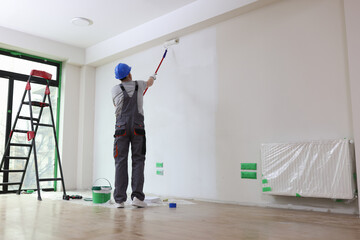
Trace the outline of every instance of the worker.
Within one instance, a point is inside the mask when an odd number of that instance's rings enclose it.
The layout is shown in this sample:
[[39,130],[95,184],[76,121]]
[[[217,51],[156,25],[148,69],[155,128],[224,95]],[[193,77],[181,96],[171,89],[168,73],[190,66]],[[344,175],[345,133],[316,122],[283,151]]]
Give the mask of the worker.
[[144,202],[145,196],[143,192],[144,178],[144,171],[146,148],[146,141],[144,121],[143,102],[143,93],[145,89],[152,86],[156,77],[156,73],[146,81],[132,81],[131,67],[123,63],[119,63],[115,68],[115,78],[121,80],[121,83],[112,88],[112,93],[113,103],[115,107],[116,120],[114,140],[114,144],[115,174],[115,182],[114,199],[118,208],[124,208],[124,204],[127,199],[127,195],[126,191],[128,186],[128,156],[129,146],[131,143],[132,161],[132,171],[131,182],[132,192],[131,197],[133,206],[140,207],[145,207],[148,205]]

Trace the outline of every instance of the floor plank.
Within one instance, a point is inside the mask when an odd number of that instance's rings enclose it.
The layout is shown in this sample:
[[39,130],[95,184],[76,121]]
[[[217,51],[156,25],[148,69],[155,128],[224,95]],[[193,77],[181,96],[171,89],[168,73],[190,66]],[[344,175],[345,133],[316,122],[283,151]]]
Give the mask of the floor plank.
[[143,209],[128,207],[124,209],[118,209],[99,207],[92,207],[80,205],[58,200],[43,199],[43,201],[37,201],[36,198],[25,195],[8,194],[0,196],[0,239],[34,239],[38,240],[45,239],[125,239],[154,239],[158,240],[215,239],[225,240],[230,239],[274,239],[278,240],[287,239],[301,240],[308,239],[344,239],[348,240],[355,239],[360,239],[360,220],[357,216],[337,214],[254,207],[193,201],[197,204],[179,205],[175,210],[167,207],[150,207]]

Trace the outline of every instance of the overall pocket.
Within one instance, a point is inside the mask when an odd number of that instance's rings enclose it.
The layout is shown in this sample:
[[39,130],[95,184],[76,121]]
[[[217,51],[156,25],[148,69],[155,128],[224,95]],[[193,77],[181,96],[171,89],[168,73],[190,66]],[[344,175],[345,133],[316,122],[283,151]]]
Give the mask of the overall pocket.
[[139,128],[134,128],[134,135],[139,136],[145,136],[145,129]]
[[[145,128],[144,123],[144,122],[139,120],[135,120],[134,123],[134,128],[137,129],[144,129]],[[145,135],[144,133],[143,135]]]
[[114,138],[124,136],[126,136],[126,122],[123,120],[119,120],[118,122],[117,120],[115,127],[115,131]]
[[118,129],[120,130],[115,130],[114,138],[124,136],[126,136],[126,130],[124,129]]
[[118,121],[120,122],[116,122],[115,129],[117,130],[122,129],[126,129],[126,122],[124,121]]

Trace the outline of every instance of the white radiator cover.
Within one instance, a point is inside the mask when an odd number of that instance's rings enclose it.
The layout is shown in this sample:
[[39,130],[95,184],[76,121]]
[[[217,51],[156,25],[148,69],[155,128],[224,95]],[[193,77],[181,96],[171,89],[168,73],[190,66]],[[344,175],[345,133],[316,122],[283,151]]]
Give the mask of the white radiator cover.
[[262,187],[264,194],[323,198],[342,199],[353,199],[355,190],[354,167],[352,153],[351,154],[349,140],[343,139],[339,140],[315,141],[308,142],[261,144],[262,174]]

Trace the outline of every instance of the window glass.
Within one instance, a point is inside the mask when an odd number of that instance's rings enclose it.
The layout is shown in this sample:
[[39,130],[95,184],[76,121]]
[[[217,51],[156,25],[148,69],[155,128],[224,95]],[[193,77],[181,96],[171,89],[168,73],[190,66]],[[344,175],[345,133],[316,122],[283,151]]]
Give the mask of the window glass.
[[17,58],[4,55],[0,54],[0,65],[1,70],[23,74],[28,75],[30,74],[31,70],[36,69],[34,70],[39,70],[47,72],[51,74],[52,74],[52,80],[56,80],[56,76],[57,68],[56,66],[48,65],[49,64],[40,63],[24,59]]
[[[36,136],[36,145],[39,176],[41,178],[52,178],[54,174],[55,150],[56,149],[53,131],[52,127],[47,127],[39,126]],[[15,81],[14,85],[13,104],[13,113],[14,111],[12,122],[14,122],[25,90],[26,84],[25,82]],[[36,183],[34,157],[32,153],[26,173],[22,189],[32,189],[37,188]],[[31,83],[31,100],[41,102],[43,101],[45,89],[46,86],[38,84]],[[54,87],[50,87],[50,94],[53,112],[54,122],[56,126],[57,106],[56,102],[58,89]],[[49,107],[44,107],[42,113],[40,122],[46,124],[52,124],[51,116]],[[31,131],[30,121],[19,119],[16,125],[16,129]],[[21,148],[11,147],[11,156],[27,156],[28,148]],[[22,133],[14,133],[12,140],[13,143],[27,143],[27,135]],[[23,105],[20,112],[20,116],[30,117],[30,109],[28,105]],[[10,181],[16,182],[21,181],[22,173],[12,173],[10,176]],[[23,162],[17,161],[18,162],[12,161],[10,168],[13,169],[24,169]],[[40,111],[41,107],[32,107],[33,118],[39,118]],[[52,188],[53,182],[41,182],[41,188]],[[26,94],[24,101],[28,101],[28,94]],[[45,102],[48,103],[48,99],[46,98]]]

